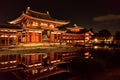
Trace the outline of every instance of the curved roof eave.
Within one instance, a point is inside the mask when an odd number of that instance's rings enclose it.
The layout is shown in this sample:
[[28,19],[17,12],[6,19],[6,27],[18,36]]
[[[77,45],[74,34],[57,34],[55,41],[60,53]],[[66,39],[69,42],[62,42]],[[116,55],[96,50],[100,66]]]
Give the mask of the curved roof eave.
[[23,17],[24,13],[24,11],[19,17],[13,20],[8,22],[8,23],[12,24],[16,24],[17,22],[21,20],[21,18],[25,18]]
[[38,20],[44,21],[48,21],[54,23],[65,25],[71,23],[69,21],[65,22],[63,21],[59,21],[55,20],[57,21],[43,19],[36,18],[28,15],[23,12],[20,16],[21,17],[19,17],[16,19],[12,21],[11,21],[7,23],[14,24],[15,24],[21,20],[25,17]]

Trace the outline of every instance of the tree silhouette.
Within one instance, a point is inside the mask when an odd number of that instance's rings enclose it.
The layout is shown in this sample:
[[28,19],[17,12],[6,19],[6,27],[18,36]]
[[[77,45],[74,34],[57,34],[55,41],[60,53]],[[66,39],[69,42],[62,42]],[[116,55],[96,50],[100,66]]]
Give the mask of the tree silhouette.
[[115,33],[114,40],[120,40],[120,31],[118,31]]
[[106,30],[108,29],[104,29],[100,31],[99,31],[98,35],[100,38],[109,39],[107,38],[111,37],[111,35],[110,31]]

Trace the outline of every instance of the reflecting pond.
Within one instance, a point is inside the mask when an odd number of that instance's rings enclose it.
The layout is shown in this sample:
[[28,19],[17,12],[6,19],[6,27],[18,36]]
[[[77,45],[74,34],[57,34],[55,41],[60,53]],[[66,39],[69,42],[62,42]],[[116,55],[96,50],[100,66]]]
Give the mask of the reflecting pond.
[[100,47],[96,47],[92,48],[82,48],[79,50],[75,52],[68,52],[44,53],[29,53],[13,54],[15,53],[9,54],[0,54],[0,79],[5,80],[39,80],[59,80],[63,79],[64,80],[102,80],[119,80],[120,78],[120,61],[120,49],[118,48]]

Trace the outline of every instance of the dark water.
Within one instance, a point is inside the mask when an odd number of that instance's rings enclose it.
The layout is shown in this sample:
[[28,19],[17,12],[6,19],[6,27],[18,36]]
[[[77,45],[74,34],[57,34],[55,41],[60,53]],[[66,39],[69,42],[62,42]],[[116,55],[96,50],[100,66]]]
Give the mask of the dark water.
[[[89,60],[81,59],[73,61],[72,66],[73,73],[74,73],[79,76],[78,77],[77,79],[75,76],[75,80],[80,80],[78,79],[85,80],[120,80],[120,50],[118,49],[99,49],[95,50],[90,50],[91,55],[92,53],[93,59],[87,59]],[[72,79],[74,80],[74,78]],[[71,78],[70,80],[72,80]]]
[[[73,59],[70,64],[69,66],[70,66],[71,73],[65,73],[59,74],[46,78],[46,80],[120,80],[120,49],[113,49],[115,48],[109,49],[105,49],[101,48],[103,49],[91,49],[84,51],[84,50],[77,53],[84,53],[80,55],[83,57]],[[91,54],[89,58],[85,58],[87,57],[83,54],[86,53],[87,53]]]
[[[42,80],[120,80],[120,49],[118,48],[83,48],[76,52],[75,52],[53,53],[35,53],[17,54],[0,54],[0,80],[37,80],[35,79]],[[39,79],[34,77],[40,77],[46,74],[47,73],[53,72],[59,70],[58,68],[65,69],[69,69],[70,72],[65,72],[43,78]],[[64,62],[68,62],[69,60],[69,63],[59,64],[58,63]],[[21,68],[22,66],[22,69],[15,70],[13,69],[20,68]],[[33,71],[38,71],[35,73],[33,73]],[[53,65],[57,64],[59,65],[55,66]],[[50,69],[52,70],[49,70]]]

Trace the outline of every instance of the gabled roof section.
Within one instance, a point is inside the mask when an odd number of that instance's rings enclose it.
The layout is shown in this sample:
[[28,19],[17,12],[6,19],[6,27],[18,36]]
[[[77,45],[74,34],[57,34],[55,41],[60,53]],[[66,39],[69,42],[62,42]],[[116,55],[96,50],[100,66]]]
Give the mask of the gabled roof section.
[[75,24],[71,27],[70,27],[66,29],[70,30],[70,32],[77,32],[75,33],[79,32],[81,32],[79,31],[84,29],[84,28]]
[[26,12],[27,15],[38,18],[42,19],[53,20],[54,20],[50,15],[48,11],[46,12],[48,13],[43,13],[31,10],[30,7],[27,7]]
[[66,28],[69,29],[85,29],[83,27],[79,26],[76,24],[75,23],[72,27]]
[[47,21],[55,23],[62,25],[68,24],[70,22],[65,20],[60,20],[52,18],[47,10],[47,13],[43,13],[31,10],[30,7],[27,7],[25,14],[24,11],[20,16],[19,18],[18,16],[18,18],[14,20],[9,22],[10,24],[14,24],[18,23],[25,18],[29,18],[37,20]]

